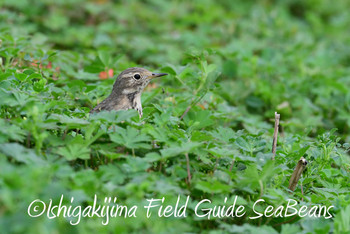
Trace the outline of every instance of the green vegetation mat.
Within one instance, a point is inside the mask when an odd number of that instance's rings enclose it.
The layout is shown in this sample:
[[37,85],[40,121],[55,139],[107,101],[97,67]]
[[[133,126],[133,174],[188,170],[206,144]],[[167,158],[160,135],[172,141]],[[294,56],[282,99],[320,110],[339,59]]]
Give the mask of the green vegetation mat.
[[[132,0],[128,1],[96,0],[17,1],[3,0],[0,6],[0,233],[7,233],[297,233],[350,233],[350,91],[350,1],[284,0],[244,1],[214,0],[190,1]],[[152,82],[143,93],[143,116],[140,120],[136,110],[100,113],[90,116],[89,111],[109,95],[117,75],[126,68],[135,66],[170,74]],[[98,204],[110,209],[122,205],[128,207],[129,216],[133,214],[132,207],[138,207],[134,217],[126,217],[124,211],[115,217],[79,216],[79,209],[94,206],[95,194]],[[167,205],[175,206],[179,195],[178,216],[189,195],[185,213],[186,217],[160,217],[159,206],[152,208],[151,216],[147,218],[147,199],[164,199],[163,212]],[[302,155],[308,162],[294,192],[288,189],[290,177]],[[235,213],[239,205],[245,208],[244,216],[215,217],[220,206],[230,207],[235,201]],[[275,111],[281,115],[275,161],[271,161]],[[294,208],[318,206],[304,217],[287,208],[294,201],[299,203]],[[55,217],[62,196],[62,206],[71,207],[70,213],[62,208],[59,217]],[[275,209],[282,207],[283,211],[264,213],[270,204]],[[323,207],[329,208],[330,218],[325,215]],[[56,210],[48,209],[56,205]]]

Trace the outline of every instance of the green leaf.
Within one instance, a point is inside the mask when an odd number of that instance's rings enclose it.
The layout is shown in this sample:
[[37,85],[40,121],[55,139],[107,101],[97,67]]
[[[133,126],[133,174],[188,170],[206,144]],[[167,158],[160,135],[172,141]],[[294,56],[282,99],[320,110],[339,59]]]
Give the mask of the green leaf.
[[138,130],[132,127],[128,126],[126,129],[122,128],[118,128],[117,127],[116,132],[109,134],[111,141],[112,141],[120,145],[130,149],[134,149],[138,148],[149,149],[151,148],[150,138],[145,134],[142,133]]
[[57,152],[60,155],[64,157],[69,161],[77,159],[90,159],[90,149],[87,147],[78,142],[70,142],[67,146],[63,147],[60,147]]
[[104,66],[109,68],[110,67],[111,57],[110,53],[109,52],[104,50],[100,50],[99,52],[98,50],[98,55],[100,60],[101,60],[104,65]]
[[334,219],[334,223],[335,231],[338,233],[349,233],[350,231],[350,218],[349,220],[350,214],[350,205],[347,206],[342,208],[340,212],[336,215]]
[[0,152],[9,157],[13,157],[16,161],[24,163],[30,165],[36,165],[38,166],[46,164],[46,163],[43,159],[36,155],[32,149],[28,149],[17,143],[3,143],[5,144],[0,144]]
[[44,79],[38,80],[40,81],[35,81],[33,85],[33,89],[37,92],[42,92],[45,88],[45,86],[47,82],[47,80],[43,78]]
[[219,157],[229,156],[234,157],[234,150],[228,146],[224,147],[215,147],[207,150],[207,151],[216,156]]
[[243,138],[242,137],[238,137],[235,141],[235,144],[240,148],[245,151],[250,152],[252,151],[251,145]]
[[210,132],[210,134],[219,140],[220,140],[227,143],[232,139],[234,139],[236,136],[235,132],[230,128],[225,128],[221,126],[217,127],[219,128],[214,129],[216,130]]
[[189,153],[193,150],[201,145],[201,143],[197,142],[184,142],[186,143],[182,143],[181,146],[171,146],[171,147],[160,150],[161,154],[163,158],[168,158],[184,154],[185,153]]
[[65,115],[55,114],[51,114],[48,119],[57,121],[70,127],[70,128],[74,128],[89,125],[90,123],[90,122],[86,120],[79,118],[72,117]]
[[294,224],[284,224],[282,227],[281,234],[292,234],[299,233],[300,231],[300,229],[298,225]]
[[204,181],[199,181],[195,183],[195,188],[202,191],[206,193],[223,193],[228,192],[231,190],[231,186],[222,183],[218,181],[210,181],[212,182]]
[[2,119],[0,119],[0,143],[4,143],[10,140],[19,141],[21,141],[20,142],[24,140],[26,133],[27,132],[18,126],[13,124],[11,124]]
[[15,73],[14,75],[18,80],[23,81],[28,77],[28,75],[24,73]]
[[214,123],[210,114],[210,111],[206,110],[201,110],[203,111],[190,111],[186,116],[184,119],[186,122],[186,124],[190,126],[194,129],[199,129],[207,127],[213,125]]

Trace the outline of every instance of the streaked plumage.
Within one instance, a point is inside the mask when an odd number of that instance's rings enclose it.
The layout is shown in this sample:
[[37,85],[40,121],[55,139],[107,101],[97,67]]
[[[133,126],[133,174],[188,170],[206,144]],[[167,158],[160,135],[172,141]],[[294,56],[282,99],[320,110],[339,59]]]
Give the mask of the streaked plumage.
[[89,112],[92,113],[103,111],[120,110],[134,109],[138,111],[140,118],[142,114],[141,94],[143,90],[153,78],[163,76],[168,74],[164,73],[153,73],[143,68],[133,67],[127,69],[120,73],[115,82],[111,94],[107,98]]

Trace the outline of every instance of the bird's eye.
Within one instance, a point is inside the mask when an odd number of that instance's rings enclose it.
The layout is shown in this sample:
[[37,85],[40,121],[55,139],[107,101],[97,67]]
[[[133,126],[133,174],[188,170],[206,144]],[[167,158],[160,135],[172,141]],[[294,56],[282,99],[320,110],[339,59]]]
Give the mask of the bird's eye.
[[134,77],[137,81],[138,80],[141,78],[140,74],[135,74]]

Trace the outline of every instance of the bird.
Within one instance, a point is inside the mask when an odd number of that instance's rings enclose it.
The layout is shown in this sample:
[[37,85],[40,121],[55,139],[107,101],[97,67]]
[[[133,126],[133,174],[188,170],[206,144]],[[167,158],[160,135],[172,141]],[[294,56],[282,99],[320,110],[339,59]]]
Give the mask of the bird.
[[141,96],[142,92],[152,79],[163,76],[168,75],[167,73],[154,73],[144,68],[136,67],[131,67],[121,72],[118,76],[113,86],[111,94],[105,99],[90,111],[90,114],[97,113],[101,111],[124,110],[133,109],[137,110],[140,118],[141,118],[143,114],[142,109]]

